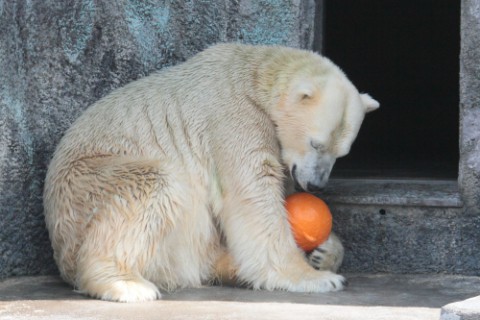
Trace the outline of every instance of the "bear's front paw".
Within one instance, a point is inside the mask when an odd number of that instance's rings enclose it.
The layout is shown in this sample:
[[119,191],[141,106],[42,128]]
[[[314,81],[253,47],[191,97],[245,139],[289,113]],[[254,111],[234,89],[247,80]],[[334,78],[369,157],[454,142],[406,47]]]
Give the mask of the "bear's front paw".
[[307,255],[307,259],[310,265],[317,270],[329,270],[333,272],[336,272],[340,266],[343,260],[344,250],[342,245],[340,241],[336,235],[333,232],[328,239],[324,243],[320,245]]
[[271,273],[267,280],[263,285],[259,286],[254,285],[253,288],[261,288],[269,290],[276,290],[274,289],[284,290],[292,292],[299,292],[320,293],[336,291],[342,290],[346,286],[347,282],[345,278],[342,276],[329,271],[319,271],[315,270],[306,264],[306,262],[302,260],[305,265],[305,269],[299,262],[298,268],[287,270],[281,273]]
[[339,291],[345,289],[343,288],[347,286],[347,280],[341,275],[333,273],[326,271],[327,275],[322,275],[319,280],[313,281],[318,283],[320,290],[315,290],[315,292],[324,292]]
[[320,293],[338,291],[343,290],[347,283],[346,279],[342,276],[328,271],[316,271],[304,276],[303,280],[298,283],[292,288],[289,289],[289,291],[303,292],[309,292]]

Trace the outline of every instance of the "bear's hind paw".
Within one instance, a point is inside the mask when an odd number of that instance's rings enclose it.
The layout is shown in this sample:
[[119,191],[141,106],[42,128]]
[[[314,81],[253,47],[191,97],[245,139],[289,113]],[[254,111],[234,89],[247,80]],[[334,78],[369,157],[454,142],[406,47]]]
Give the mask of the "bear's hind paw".
[[102,292],[98,292],[90,294],[103,300],[121,302],[139,302],[150,301],[155,300],[161,298],[161,294],[157,287],[153,284],[147,281],[125,280],[119,280],[112,283],[106,288]]

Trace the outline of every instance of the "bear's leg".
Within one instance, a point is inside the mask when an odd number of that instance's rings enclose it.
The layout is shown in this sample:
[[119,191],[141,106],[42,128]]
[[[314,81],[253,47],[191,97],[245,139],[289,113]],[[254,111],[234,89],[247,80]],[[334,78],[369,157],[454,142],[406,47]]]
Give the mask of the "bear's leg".
[[91,203],[84,205],[91,210],[88,221],[85,221],[83,236],[76,258],[75,286],[80,292],[105,300],[128,302],[153,300],[160,297],[159,290],[149,279],[155,282],[159,279],[158,270],[169,270],[168,262],[159,258],[160,252],[165,252],[165,236],[173,230],[174,222],[184,190],[179,184],[178,179],[172,179],[171,171],[157,162],[119,159],[83,160],[89,170],[82,170],[83,174],[74,178],[77,185],[81,184],[76,193],[84,199],[90,199]]
[[[230,252],[232,256],[234,268],[238,282],[250,284],[254,288],[271,290],[278,289],[299,292],[324,292],[341,290],[346,283],[343,277],[330,271],[322,270],[315,270],[307,261],[305,255],[295,244],[285,216],[271,211],[274,206],[269,207],[255,208],[245,206],[230,219],[224,224]],[[282,210],[282,206],[277,206],[278,211]],[[243,209],[251,211],[246,213]],[[237,209],[241,205],[235,205]]]
[[113,217],[119,215],[119,211],[98,211],[99,215],[110,216],[105,219],[100,217],[95,219],[87,232],[85,240],[78,253],[77,260],[77,272],[74,284],[79,292],[104,300],[124,302],[130,302],[154,300],[161,297],[160,293],[155,285],[143,277],[147,256],[141,251],[152,252],[152,243],[145,243],[145,239],[153,235],[143,234],[139,227],[132,226],[130,221],[121,217]]
[[[227,241],[227,246],[236,267],[237,278],[240,283],[248,283],[254,288],[263,288],[269,290],[279,289],[297,292],[324,292],[341,290],[346,282],[342,276],[326,270],[315,270],[308,262],[304,253],[295,244],[287,217],[287,213],[283,203],[283,189],[280,170],[272,166],[274,160],[268,158],[260,163],[264,164],[261,169],[254,168],[249,171],[243,171],[242,177],[237,180],[239,186],[236,192],[226,193],[223,210],[220,216]],[[252,172],[257,174],[251,178],[244,172]]]
[[97,257],[91,257],[92,261],[87,265],[92,269],[82,271],[77,279],[78,291],[96,298],[109,301],[128,302],[137,302],[154,300],[161,297],[159,290],[153,283],[144,279],[141,275],[132,273],[131,270],[121,271],[115,261],[102,261]]
[[[306,255],[308,262],[315,270],[325,270],[335,272],[337,272],[343,260],[344,252],[344,248],[339,238],[332,232],[327,240],[312,251],[307,254]],[[221,285],[234,286],[238,285],[237,280],[237,269],[234,263],[233,257],[227,252],[225,250],[216,263],[215,268],[215,282]]]
[[311,266],[317,270],[329,270],[336,273],[343,260],[344,253],[344,249],[342,244],[339,238],[332,232],[327,240],[316,248],[311,252],[307,255],[308,261]]

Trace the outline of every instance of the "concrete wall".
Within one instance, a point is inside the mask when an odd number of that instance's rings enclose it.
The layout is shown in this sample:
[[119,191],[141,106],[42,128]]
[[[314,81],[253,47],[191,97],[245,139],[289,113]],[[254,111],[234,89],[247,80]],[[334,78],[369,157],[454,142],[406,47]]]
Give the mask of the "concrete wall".
[[461,25],[461,44],[460,67],[460,150],[459,183],[466,207],[468,213],[474,216],[480,216],[480,0],[462,0]]
[[460,208],[418,207],[365,205],[330,204],[334,219],[334,227],[345,245],[345,259],[340,272],[381,273],[448,273],[470,275],[480,275],[480,253],[478,249],[480,245],[480,217],[468,215]]
[[239,41],[247,43],[280,44],[296,47],[311,47],[313,39],[314,0],[308,0],[248,0],[142,1],[44,0],[40,1],[0,0],[0,276],[52,273],[56,271],[42,213],[42,192],[45,170],[55,146],[65,130],[86,107],[115,88],[158,69],[186,59],[195,53],[216,42]]

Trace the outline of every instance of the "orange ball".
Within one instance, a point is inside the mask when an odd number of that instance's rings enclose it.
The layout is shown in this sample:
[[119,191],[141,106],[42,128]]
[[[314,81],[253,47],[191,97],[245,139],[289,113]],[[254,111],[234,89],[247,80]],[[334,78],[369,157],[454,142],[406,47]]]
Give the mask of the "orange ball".
[[312,250],[322,243],[327,240],[331,232],[332,226],[332,216],[328,207],[324,201],[313,195],[308,193],[296,193],[287,197],[285,201],[285,205],[288,213],[288,217],[295,240],[298,246],[307,252]]

